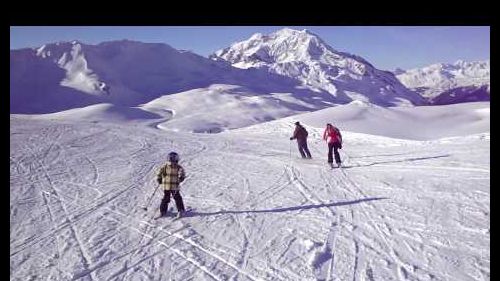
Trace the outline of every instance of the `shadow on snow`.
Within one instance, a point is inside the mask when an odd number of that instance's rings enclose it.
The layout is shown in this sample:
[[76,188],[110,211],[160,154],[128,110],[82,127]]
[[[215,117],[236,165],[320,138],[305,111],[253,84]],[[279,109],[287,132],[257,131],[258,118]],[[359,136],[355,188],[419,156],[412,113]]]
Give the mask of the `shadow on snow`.
[[375,162],[364,164],[356,164],[352,165],[342,166],[342,168],[364,167],[380,164],[397,163],[405,162],[408,162],[424,160],[440,158],[448,157],[451,155],[449,154],[444,154],[446,155],[441,155],[425,157],[408,158],[400,160],[384,161]]
[[209,216],[225,214],[241,214],[264,213],[277,213],[298,211],[314,209],[322,208],[327,207],[335,207],[349,205],[357,204],[369,201],[379,200],[384,199],[389,199],[385,197],[376,197],[374,198],[368,198],[351,201],[339,202],[335,202],[322,204],[312,205],[304,205],[289,207],[277,208],[273,209],[253,210],[225,210],[214,212],[200,212],[194,211],[189,213],[187,216]]

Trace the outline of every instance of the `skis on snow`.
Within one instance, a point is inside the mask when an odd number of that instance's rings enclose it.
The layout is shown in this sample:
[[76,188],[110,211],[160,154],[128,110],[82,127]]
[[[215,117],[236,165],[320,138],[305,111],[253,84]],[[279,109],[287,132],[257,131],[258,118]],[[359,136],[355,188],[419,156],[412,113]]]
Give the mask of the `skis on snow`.
[[342,168],[342,165],[340,164],[334,165],[333,163],[329,163],[330,168],[333,169],[338,168]]
[[175,216],[174,213],[170,212],[166,215],[163,216],[161,215],[154,217],[153,220],[157,220],[161,219],[170,218],[175,221],[181,218],[190,216],[190,214],[192,211],[192,209],[191,208],[187,208],[179,217],[179,213],[175,213]]

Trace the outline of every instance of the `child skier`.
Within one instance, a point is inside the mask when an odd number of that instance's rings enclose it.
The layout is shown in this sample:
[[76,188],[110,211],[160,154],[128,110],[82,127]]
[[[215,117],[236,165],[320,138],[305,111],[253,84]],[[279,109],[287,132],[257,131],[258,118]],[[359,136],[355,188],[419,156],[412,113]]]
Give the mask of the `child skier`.
[[182,198],[180,192],[180,184],[185,178],[185,174],[184,170],[182,166],[178,164],[179,160],[179,155],[175,152],[170,152],[168,155],[168,162],[161,168],[159,174],[158,172],[157,180],[159,184],[163,184],[164,196],[161,202],[160,207],[160,213],[162,217],[167,215],[168,208],[168,204],[170,201],[170,195],[172,195],[175,201],[176,206],[178,211],[177,218],[181,218],[185,210]]

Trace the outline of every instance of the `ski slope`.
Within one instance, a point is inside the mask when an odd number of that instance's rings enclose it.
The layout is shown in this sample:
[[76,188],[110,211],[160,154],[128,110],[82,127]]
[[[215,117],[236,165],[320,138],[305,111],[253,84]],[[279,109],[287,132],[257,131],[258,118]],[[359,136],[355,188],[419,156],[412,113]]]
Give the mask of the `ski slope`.
[[[490,280],[490,141],[489,126],[484,132],[422,140],[398,139],[351,131],[343,126],[344,148],[340,152],[346,168],[332,170],[326,166],[326,145],[320,138],[323,128],[310,117],[301,119],[309,131],[309,144],[313,160],[299,160],[295,142],[288,141],[296,116],[215,134],[164,131],[151,126],[154,122],[108,122],[64,119],[54,120],[11,114],[10,138],[10,280],[360,280]],[[189,216],[178,220],[150,220],[157,214],[161,197],[158,192],[147,212],[142,209],[156,186],[156,174],[171,149],[179,152],[188,176],[181,188],[185,205],[193,210]],[[489,109],[481,112],[489,119]],[[470,126],[474,125],[475,120],[466,120]],[[172,201],[169,209],[176,211]]]

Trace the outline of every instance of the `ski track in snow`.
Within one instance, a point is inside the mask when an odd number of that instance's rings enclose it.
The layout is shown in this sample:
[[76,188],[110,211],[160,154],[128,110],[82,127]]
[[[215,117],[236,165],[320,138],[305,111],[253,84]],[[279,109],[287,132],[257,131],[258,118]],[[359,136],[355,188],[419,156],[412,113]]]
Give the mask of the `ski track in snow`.
[[[277,125],[272,135],[264,133],[256,127],[213,135],[165,132],[145,127],[102,123],[98,124],[51,122],[11,118],[10,199],[11,280],[342,280],[489,280],[489,157],[489,141],[466,138],[450,142],[434,141],[423,147],[414,141],[383,144],[376,139],[350,141],[348,132],[341,155],[345,167],[330,169],[326,164],[326,146],[312,130],[310,141],[313,160],[297,159],[296,143],[288,143],[286,126]],[[182,193],[186,206],[193,208],[192,215],[179,220],[153,220],[162,196],[159,191],[145,213],[142,208],[155,187],[156,174],[170,150],[178,151],[187,174]],[[176,212],[173,200],[169,210]]]

